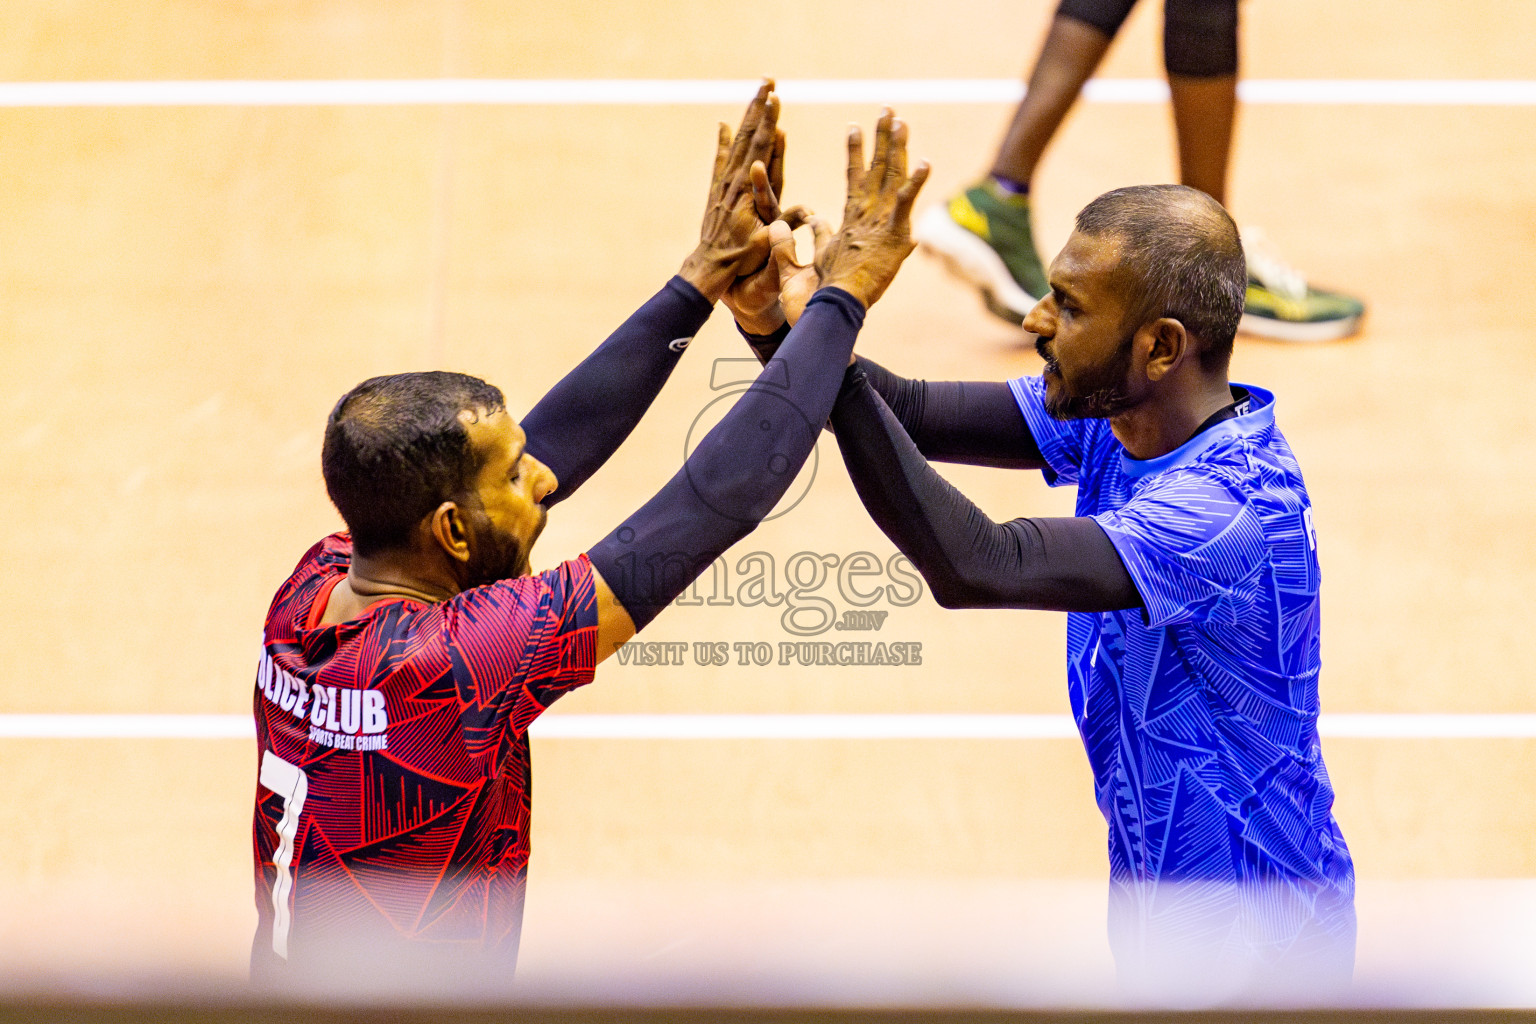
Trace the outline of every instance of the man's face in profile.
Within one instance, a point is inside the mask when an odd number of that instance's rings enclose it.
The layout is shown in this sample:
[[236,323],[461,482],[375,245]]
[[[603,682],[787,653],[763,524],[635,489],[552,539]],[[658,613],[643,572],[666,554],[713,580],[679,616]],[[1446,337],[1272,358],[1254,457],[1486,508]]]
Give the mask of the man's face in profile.
[[479,465],[472,494],[461,505],[468,525],[470,554],[467,566],[470,587],[528,574],[531,549],[544,527],[548,511],[541,503],[559,484],[549,468],[526,453],[526,435],[505,410],[485,414],[484,410],[467,410],[460,414]]
[[1026,318],[1024,328],[1037,334],[1036,349],[1046,362],[1044,373],[1046,412],[1058,419],[1107,418],[1136,404],[1131,380],[1132,344],[1137,327],[1125,323],[1127,310],[1118,239],[1073,233],[1051,266],[1049,274],[1051,289]]

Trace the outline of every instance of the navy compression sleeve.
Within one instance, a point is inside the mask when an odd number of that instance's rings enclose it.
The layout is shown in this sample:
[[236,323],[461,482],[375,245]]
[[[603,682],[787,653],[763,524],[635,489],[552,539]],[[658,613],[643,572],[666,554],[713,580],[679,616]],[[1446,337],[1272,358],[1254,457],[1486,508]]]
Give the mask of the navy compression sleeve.
[[876,363],[859,356],[857,362],[874,390],[880,395],[919,450],[926,458],[946,462],[1003,468],[1041,469],[1046,463],[1006,381],[934,382],[901,378]]
[[559,488],[543,502],[549,506],[566,498],[602,466],[634,429],[672,372],[687,344],[709,317],[713,305],[681,277],[674,277],[584,360],[551,389],[521,421],[528,438],[527,451],[554,471]]
[[839,288],[818,290],[797,324],[754,383],[698,445],[683,466],[657,494],[587,553],[593,564],[640,630],[730,546],[752,531],[785,492],[812,450],[832,408],[865,311],[860,302]]
[[[861,355],[856,361],[925,458],[946,462],[1002,468],[1041,469],[1046,463],[1006,382],[931,382],[900,377]],[[788,332],[787,325],[771,335],[753,335],[737,327],[760,362],[766,363]]]
[[1044,518],[995,523],[929,466],[871,383],[863,366],[849,368],[831,420],[854,487],[875,522],[920,571],[943,607],[1011,607],[1071,611],[1101,611],[1140,607],[1143,603],[1113,545],[1098,524],[1089,518]]
[[737,329],[761,364],[765,365],[775,353],[780,345],[788,336],[791,329],[790,325],[786,322],[770,335],[755,335],[744,330],[738,322]]

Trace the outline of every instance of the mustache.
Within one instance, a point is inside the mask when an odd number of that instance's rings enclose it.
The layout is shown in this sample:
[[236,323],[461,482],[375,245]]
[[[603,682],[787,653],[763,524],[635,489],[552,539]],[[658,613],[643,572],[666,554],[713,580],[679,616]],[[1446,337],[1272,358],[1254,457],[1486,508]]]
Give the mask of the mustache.
[[1048,346],[1049,339],[1038,335],[1035,341],[1035,348],[1038,355],[1046,362],[1045,371],[1054,373],[1060,369]]

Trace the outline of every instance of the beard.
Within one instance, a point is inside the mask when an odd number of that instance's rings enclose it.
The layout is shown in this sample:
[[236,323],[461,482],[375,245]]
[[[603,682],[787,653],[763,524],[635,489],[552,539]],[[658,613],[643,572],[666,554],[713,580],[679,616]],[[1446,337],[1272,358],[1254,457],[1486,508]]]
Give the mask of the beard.
[[1134,333],[1125,336],[1108,362],[1084,373],[1074,387],[1075,394],[1070,394],[1058,362],[1050,352],[1046,338],[1036,338],[1037,351],[1045,361],[1044,377],[1055,377],[1057,384],[1056,394],[1052,396],[1049,386],[1046,391],[1045,408],[1048,415],[1059,420],[1108,418],[1132,406],[1128,387]]
[[525,544],[509,533],[497,529],[483,511],[470,512],[470,517],[474,529],[475,545],[466,567],[468,587],[475,587],[528,574],[530,570],[529,558],[532,545],[542,531],[547,519],[547,511],[541,505],[539,523]]

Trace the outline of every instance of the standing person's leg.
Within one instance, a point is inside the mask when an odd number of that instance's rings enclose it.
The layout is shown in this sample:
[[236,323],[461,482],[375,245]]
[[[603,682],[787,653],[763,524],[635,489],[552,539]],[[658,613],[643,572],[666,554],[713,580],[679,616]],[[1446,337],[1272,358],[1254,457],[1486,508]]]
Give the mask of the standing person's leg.
[[1205,192],[1225,206],[1226,180],[1235,120],[1238,71],[1238,27],[1237,0],[1164,0],[1164,63],[1170,88],[1177,139],[1181,183]]
[[[1178,145],[1181,182],[1207,193],[1226,206],[1226,181],[1236,110],[1238,71],[1238,0],[1164,0],[1164,58],[1171,94]],[[1247,300],[1241,329],[1250,334],[1281,340],[1309,342],[1341,338],[1356,332],[1365,308],[1358,299],[1310,286],[1304,275],[1278,258],[1255,228],[1242,232],[1250,270]]]
[[980,288],[989,310],[1018,325],[1047,288],[1043,267],[1032,237],[1029,203],[1029,184],[1039,160],[1088,78],[1092,75],[1136,0],[1062,0],[1029,80],[1026,96],[1016,111],[988,177],[925,215],[913,235],[930,249],[945,257],[953,269]]
[[[1020,191],[1026,191],[1040,158],[1087,81],[1102,60],[1117,28],[1134,3],[1118,0],[1113,6],[1124,9],[1107,29],[1103,18],[1094,24],[1058,9],[1029,79],[1025,95],[998,150],[991,174]],[[1063,9],[1078,5],[1063,3]]]
[[1181,183],[1206,193],[1222,205],[1226,206],[1226,182],[1235,121],[1237,76],[1233,74],[1207,78],[1181,76],[1170,73],[1168,77],[1175,123]]

